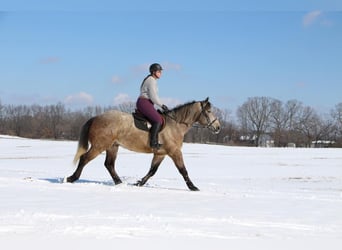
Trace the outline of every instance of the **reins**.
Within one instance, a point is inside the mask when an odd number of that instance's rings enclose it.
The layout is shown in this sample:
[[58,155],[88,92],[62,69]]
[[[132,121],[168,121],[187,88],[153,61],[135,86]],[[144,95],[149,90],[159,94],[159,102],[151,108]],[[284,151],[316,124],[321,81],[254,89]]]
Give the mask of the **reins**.
[[177,119],[173,116],[172,116],[169,114],[173,112],[174,111],[170,111],[168,112],[164,112],[164,115],[170,118],[176,122],[177,123],[186,125],[187,127],[191,126],[187,123],[182,121],[177,121]]

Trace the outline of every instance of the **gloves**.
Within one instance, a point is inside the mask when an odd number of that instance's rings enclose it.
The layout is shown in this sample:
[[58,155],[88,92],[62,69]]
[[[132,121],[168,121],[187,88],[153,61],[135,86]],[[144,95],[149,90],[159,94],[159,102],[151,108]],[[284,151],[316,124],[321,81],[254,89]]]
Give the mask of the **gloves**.
[[167,106],[166,105],[162,105],[162,108],[164,112],[168,112],[169,110]]

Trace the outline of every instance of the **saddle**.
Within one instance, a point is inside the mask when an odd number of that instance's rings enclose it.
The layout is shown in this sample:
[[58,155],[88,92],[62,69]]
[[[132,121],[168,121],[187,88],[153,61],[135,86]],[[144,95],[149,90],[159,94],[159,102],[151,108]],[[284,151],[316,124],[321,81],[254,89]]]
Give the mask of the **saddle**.
[[[150,129],[152,126],[151,124],[143,114],[136,109],[135,108],[135,112],[132,113],[133,118],[136,129],[137,128],[144,131],[150,131]],[[160,130],[161,131],[164,129],[165,125],[165,118],[163,113],[158,110],[158,111],[161,116],[163,120],[163,122],[162,126]]]

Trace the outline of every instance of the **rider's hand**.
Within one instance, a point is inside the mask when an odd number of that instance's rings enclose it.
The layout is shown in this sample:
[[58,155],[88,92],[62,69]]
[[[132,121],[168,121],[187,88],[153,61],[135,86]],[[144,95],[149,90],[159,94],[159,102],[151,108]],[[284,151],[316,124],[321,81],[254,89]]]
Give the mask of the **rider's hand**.
[[162,105],[162,108],[164,112],[168,112],[169,110],[167,106],[166,105]]

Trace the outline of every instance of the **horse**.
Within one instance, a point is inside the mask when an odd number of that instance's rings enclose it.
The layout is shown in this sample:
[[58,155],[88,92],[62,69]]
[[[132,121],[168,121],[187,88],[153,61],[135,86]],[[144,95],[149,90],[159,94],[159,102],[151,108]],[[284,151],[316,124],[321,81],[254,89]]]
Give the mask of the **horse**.
[[[157,150],[153,149],[149,146],[149,132],[141,130],[135,127],[132,114],[120,112],[116,110],[112,110],[91,118],[82,126],[79,138],[77,151],[73,163],[78,164],[77,168],[73,174],[63,180],[66,182],[74,182],[79,179],[85,165],[106,150],[106,156],[104,164],[116,185],[123,183],[115,170],[115,161],[117,157],[117,153],[120,146],[132,151],[143,153],[154,153],[149,171],[143,178],[135,183],[136,186],[142,186],[157,172],[158,168],[167,154],[172,159],[179,172],[183,177],[188,188],[193,191],[199,190],[190,179],[183,160],[181,149],[185,135],[194,124],[197,123],[207,128],[216,134],[220,132],[220,122],[212,112],[212,106],[207,97],[204,101],[194,101],[176,107],[168,112],[163,114],[165,121],[165,125],[163,129],[159,134],[159,140],[162,144],[161,148]],[[89,141],[91,145],[89,149]]]

